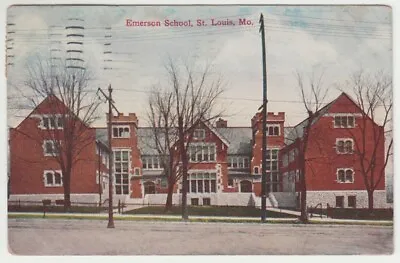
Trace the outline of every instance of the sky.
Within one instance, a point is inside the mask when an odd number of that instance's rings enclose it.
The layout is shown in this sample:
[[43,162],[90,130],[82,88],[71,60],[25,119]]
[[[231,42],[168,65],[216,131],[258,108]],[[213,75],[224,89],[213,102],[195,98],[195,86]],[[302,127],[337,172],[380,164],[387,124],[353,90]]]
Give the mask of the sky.
[[[113,95],[118,110],[125,113],[132,112],[137,114],[140,126],[146,126],[147,99],[152,86],[166,83],[165,64],[168,56],[177,61],[189,61],[194,64],[210,63],[214,74],[222,75],[224,91],[219,100],[219,105],[224,108],[229,126],[250,126],[250,121],[261,104],[262,94],[262,50],[259,23],[260,12],[264,15],[266,40],[268,111],[286,113],[286,126],[292,126],[304,119],[305,114],[294,72],[301,72],[306,79],[310,76],[323,74],[323,84],[328,90],[327,103],[338,96],[342,90],[352,93],[345,83],[351,74],[361,69],[374,73],[381,70],[392,75],[392,8],[384,6],[156,6],[12,6],[7,11],[8,23],[16,24],[7,27],[9,41],[13,48],[8,54],[13,56],[10,61],[13,65],[7,67],[8,105],[8,125],[15,126],[30,112],[15,106],[15,101],[20,98],[14,87],[23,87],[27,64],[38,54],[47,55],[50,46],[59,40],[61,50],[65,50],[67,40],[65,26],[72,24],[69,18],[82,18],[79,24],[84,26],[84,60],[94,73],[94,77],[90,84],[94,91],[99,87],[106,89],[109,83],[114,88]],[[161,27],[135,27],[126,25],[127,18],[136,21],[160,21]],[[165,26],[165,20],[191,21],[194,27],[175,27]],[[100,110],[102,118],[93,125],[105,127],[106,104]],[[230,20],[234,25],[211,25],[211,19],[218,21]],[[198,19],[204,20],[207,26],[195,26]],[[251,25],[239,25],[239,19],[246,19]],[[103,53],[111,50],[111,54]],[[111,39],[104,36],[111,35]]]
[[[47,54],[50,42],[49,29],[58,25],[58,31],[65,35],[63,28],[70,17],[83,17],[85,29],[85,60],[95,73],[92,86],[95,91],[98,87],[105,88],[111,83],[114,90],[114,99],[119,110],[124,113],[135,112],[139,119],[139,125],[145,126],[146,101],[151,87],[163,81],[165,74],[163,66],[168,55],[178,59],[188,59],[211,62],[215,71],[223,76],[226,83],[226,90],[220,101],[226,109],[228,126],[249,126],[251,118],[261,104],[262,92],[262,64],[261,41],[258,22],[260,13],[264,14],[266,29],[267,75],[268,89],[268,111],[286,111],[286,126],[294,125],[304,119],[306,114],[301,104],[294,74],[297,70],[307,76],[314,72],[318,74],[324,71],[324,83],[329,90],[327,103],[339,95],[338,85],[350,93],[349,88],[342,85],[352,73],[362,68],[374,72],[382,70],[392,75],[393,68],[392,28],[393,10],[386,6],[240,6],[186,7],[160,6],[146,7],[124,6],[79,7],[13,6],[6,9],[7,4],[26,2],[17,0],[0,2],[3,9],[4,23],[14,23],[12,36],[5,33],[11,28],[0,27],[4,38],[12,38],[13,55],[12,66],[7,67],[7,79],[2,82],[7,84],[7,106],[3,104],[3,121],[14,128],[30,111],[14,108],[12,103],[19,98],[13,87],[22,87],[27,63],[38,54]],[[252,21],[254,25],[244,26],[229,26],[173,28],[126,27],[126,19],[139,20],[192,20],[203,19],[210,23],[210,18],[219,19],[227,18],[237,22],[240,17]],[[106,27],[112,27],[112,56],[104,58]],[[352,0],[351,3],[373,4],[382,3],[396,5],[395,1],[361,1]],[[104,127],[107,108],[104,104],[100,110],[103,117],[94,125]],[[37,0],[36,3],[58,3],[61,1]],[[7,148],[6,133],[4,128],[3,149]],[[103,70],[104,66],[113,67],[112,71]],[[349,3],[349,1],[338,0],[334,3]],[[104,63],[104,59],[111,59],[113,63]],[[66,38],[60,38],[61,43],[65,44]],[[105,4],[105,0],[93,2]],[[394,150],[398,151],[396,140]],[[6,165],[5,153],[2,159]],[[305,3],[309,1],[289,1]],[[285,0],[278,3],[289,3]],[[75,3],[80,1],[70,0]]]

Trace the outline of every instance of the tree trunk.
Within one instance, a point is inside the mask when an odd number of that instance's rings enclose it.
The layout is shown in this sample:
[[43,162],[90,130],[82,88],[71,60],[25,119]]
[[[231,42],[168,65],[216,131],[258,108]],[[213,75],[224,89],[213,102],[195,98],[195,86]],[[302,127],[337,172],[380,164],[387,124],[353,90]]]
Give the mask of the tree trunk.
[[373,197],[374,191],[372,190],[367,190],[368,196],[368,208],[369,214],[372,214],[373,213],[374,205],[374,201]]
[[301,191],[301,198],[300,202],[301,210],[300,221],[304,223],[307,223],[308,221],[307,204],[306,199],[307,192],[305,188],[306,187],[302,187],[303,189]]
[[174,188],[174,184],[173,184],[169,182],[168,183],[168,187],[167,198],[165,208],[165,210],[163,211],[167,212],[171,210],[173,204],[172,203],[173,192]]
[[185,149],[183,119],[182,117],[179,117],[178,121],[179,143],[179,153],[181,158],[182,166],[182,218],[183,220],[187,220],[188,218],[187,203],[187,172],[188,164],[187,155]]
[[70,176],[71,172],[69,171],[70,172],[66,172],[65,176],[63,176],[64,195],[64,212],[69,212],[71,204],[70,197]]

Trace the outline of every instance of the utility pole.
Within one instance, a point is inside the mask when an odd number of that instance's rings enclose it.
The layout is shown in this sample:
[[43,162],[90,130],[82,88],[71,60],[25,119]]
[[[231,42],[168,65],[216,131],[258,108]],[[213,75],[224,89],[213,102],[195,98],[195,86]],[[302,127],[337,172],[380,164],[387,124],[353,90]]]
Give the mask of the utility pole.
[[108,97],[99,87],[98,91],[100,91],[104,97],[105,97],[108,102],[108,127],[107,125],[108,131],[108,137],[109,157],[109,209],[108,224],[107,228],[114,228],[113,209],[113,198],[112,193],[113,187],[112,183],[113,171],[113,154],[111,141],[112,137],[112,111],[113,107],[119,114],[119,112],[116,107],[115,108],[114,102],[112,99],[112,91],[111,84],[109,84],[108,91]]
[[263,15],[261,12],[259,23],[260,21],[260,27],[259,31],[261,32],[262,48],[263,72],[263,94],[262,117],[262,170],[261,203],[261,222],[266,222],[266,213],[267,215],[266,208],[266,158],[267,144],[266,129],[267,107],[267,88],[266,63],[265,40],[265,35],[264,20]]

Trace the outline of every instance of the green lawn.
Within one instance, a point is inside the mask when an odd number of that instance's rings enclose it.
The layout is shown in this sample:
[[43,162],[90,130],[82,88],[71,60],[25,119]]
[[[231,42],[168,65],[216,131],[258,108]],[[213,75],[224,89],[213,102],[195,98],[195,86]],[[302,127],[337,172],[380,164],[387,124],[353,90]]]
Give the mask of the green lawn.
[[[260,209],[252,207],[226,206],[189,206],[188,211],[189,215],[200,216],[215,216],[238,217],[260,217],[261,213]],[[181,206],[174,206],[169,212],[165,213],[164,206],[148,206],[128,211],[124,211],[124,214],[137,214],[166,215],[181,215]],[[267,217],[276,218],[296,218],[296,216],[277,212],[267,211]]]
[[[327,215],[331,218],[336,219],[344,219],[367,220],[393,220],[393,209],[374,209],[372,215],[367,209],[357,208],[331,208],[328,213],[327,209],[323,209],[322,212],[323,215]],[[322,209],[310,209],[308,211],[313,213],[320,214]]]
[[[108,211],[108,209],[103,207],[87,206],[71,206],[70,210],[68,211],[71,213],[99,213],[103,211]],[[43,212],[43,206],[34,205],[28,206],[8,205],[8,212]],[[46,212],[61,213],[65,212],[64,211],[64,207],[62,206],[46,206]]]

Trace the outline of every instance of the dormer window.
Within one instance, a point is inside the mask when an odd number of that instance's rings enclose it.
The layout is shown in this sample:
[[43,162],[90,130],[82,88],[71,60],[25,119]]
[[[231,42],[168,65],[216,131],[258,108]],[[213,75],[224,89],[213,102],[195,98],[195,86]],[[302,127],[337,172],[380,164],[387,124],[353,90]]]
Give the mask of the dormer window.
[[203,129],[195,129],[193,133],[193,138],[196,139],[204,139],[205,137],[205,130]]
[[123,126],[117,125],[119,126],[113,125],[113,138],[130,138],[130,130],[129,126]]

